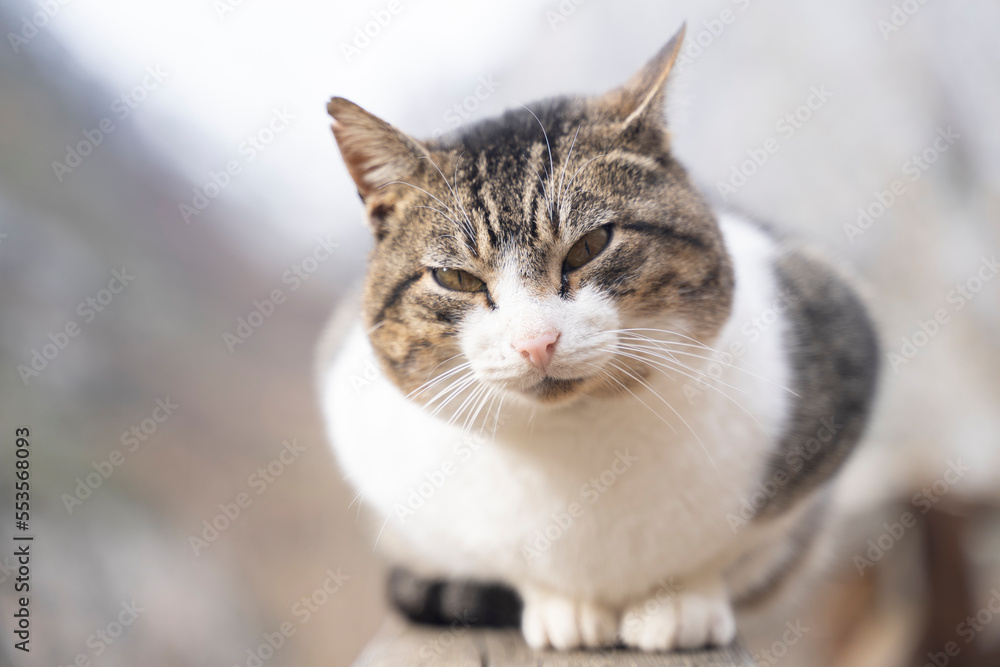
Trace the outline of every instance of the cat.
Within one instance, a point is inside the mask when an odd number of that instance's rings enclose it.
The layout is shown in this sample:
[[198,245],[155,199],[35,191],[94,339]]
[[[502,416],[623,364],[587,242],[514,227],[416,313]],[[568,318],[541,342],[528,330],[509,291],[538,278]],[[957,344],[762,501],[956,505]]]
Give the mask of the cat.
[[361,295],[339,310],[319,365],[321,402],[335,457],[370,513],[376,548],[397,568],[390,579],[390,595],[403,613],[416,621],[519,625],[530,647],[564,649],[620,644],[649,651],[725,645],[734,639],[739,619],[779,598],[816,559],[833,477],[856,445],[871,411],[878,371],[878,341],[871,320],[852,286],[819,257],[744,216],[711,208],[671,153],[665,114],[665,85],[683,40],[683,28],[625,85],[600,96],[556,98],[506,112],[432,140],[418,141],[342,97],[329,102],[333,133],[375,238]]

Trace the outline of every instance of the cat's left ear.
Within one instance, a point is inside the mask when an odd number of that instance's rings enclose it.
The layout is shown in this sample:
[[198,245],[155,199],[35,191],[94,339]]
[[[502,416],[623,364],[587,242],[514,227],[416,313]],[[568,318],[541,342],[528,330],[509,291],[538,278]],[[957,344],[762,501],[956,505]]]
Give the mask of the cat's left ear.
[[667,80],[679,53],[683,40],[686,26],[682,24],[681,28],[655,56],[624,85],[597,98],[595,103],[600,112],[608,121],[625,129],[641,125],[662,126],[665,122],[665,90]]

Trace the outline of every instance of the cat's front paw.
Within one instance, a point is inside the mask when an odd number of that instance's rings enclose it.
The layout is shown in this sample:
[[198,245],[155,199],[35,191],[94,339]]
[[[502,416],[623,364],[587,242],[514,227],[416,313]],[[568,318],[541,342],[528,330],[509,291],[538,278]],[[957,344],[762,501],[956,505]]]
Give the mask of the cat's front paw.
[[595,602],[578,600],[537,590],[522,591],[524,606],[522,616],[522,631],[526,642],[535,649],[553,648],[563,650],[581,647],[597,647],[615,644],[618,627],[617,614],[611,609]]
[[723,646],[733,642],[736,632],[736,624],[731,604],[721,582],[675,591],[661,592],[627,608],[622,616],[620,634],[622,641],[628,646],[648,651],[662,651],[676,649],[693,649],[714,646]]

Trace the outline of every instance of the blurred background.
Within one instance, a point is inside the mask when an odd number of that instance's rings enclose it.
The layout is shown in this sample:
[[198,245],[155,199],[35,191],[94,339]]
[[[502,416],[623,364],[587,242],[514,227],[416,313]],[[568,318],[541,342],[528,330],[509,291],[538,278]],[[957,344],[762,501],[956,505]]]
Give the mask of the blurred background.
[[[887,354],[879,410],[868,444],[843,475],[827,578],[771,627],[749,631],[747,640],[761,665],[1000,665],[1000,186],[1000,5],[992,1],[845,0],[832,4],[788,0],[461,2],[446,0],[369,0],[346,2],[215,0],[133,3],[122,0],[4,0],[0,7],[0,408],[0,610],[3,620],[0,665],[348,665],[382,621],[383,573],[368,528],[324,441],[314,393],[313,350],[326,317],[363,268],[369,242],[356,193],[332,140],[324,104],[333,94],[347,97],[417,136],[429,136],[517,104],[560,93],[598,93],[623,82],[687,20],[689,37],[668,96],[677,153],[709,195],[797,234],[859,276],[880,325]],[[30,427],[32,455],[32,653],[12,650],[14,428]],[[784,621],[805,629],[789,640]]]

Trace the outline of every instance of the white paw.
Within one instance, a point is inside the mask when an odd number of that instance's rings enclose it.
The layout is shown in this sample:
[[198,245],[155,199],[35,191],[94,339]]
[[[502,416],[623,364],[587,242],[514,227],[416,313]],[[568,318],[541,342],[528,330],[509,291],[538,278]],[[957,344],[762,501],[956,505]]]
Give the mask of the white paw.
[[583,647],[595,647],[611,645],[615,643],[618,626],[617,616],[612,610],[599,604],[587,601],[579,601],[565,597],[537,591],[523,592],[525,604],[522,616],[522,631],[526,642],[533,648],[542,649],[550,647],[561,650]]
[[622,640],[626,645],[648,651],[662,651],[674,649],[692,649],[710,646],[723,646],[732,642],[736,633],[736,624],[731,605],[720,583],[653,596],[627,608],[622,618],[620,632]]

